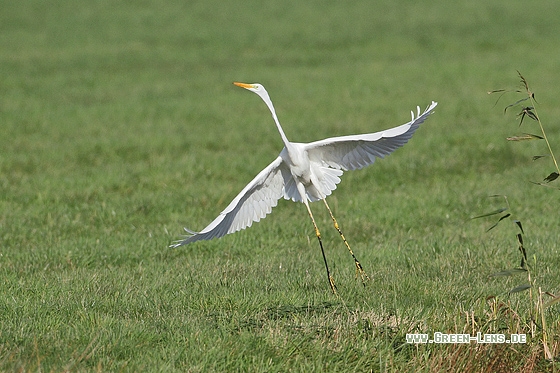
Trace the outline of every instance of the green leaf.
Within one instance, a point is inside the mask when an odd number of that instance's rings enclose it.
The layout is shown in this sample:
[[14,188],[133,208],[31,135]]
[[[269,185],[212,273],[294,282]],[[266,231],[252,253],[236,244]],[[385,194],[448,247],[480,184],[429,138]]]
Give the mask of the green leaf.
[[500,209],[493,211],[492,212],[477,216],[470,218],[472,219],[476,219],[491,216],[499,214],[507,210],[507,208],[500,208]]
[[527,133],[520,136],[514,136],[505,138],[509,141],[517,141],[532,140],[543,139],[543,137],[537,135],[531,134],[527,134]]
[[521,285],[514,288],[509,291],[510,294],[521,292],[527,290],[531,288],[531,285],[529,284],[523,284],[525,285]]
[[524,97],[526,98],[523,98],[511,104],[507,105],[504,109],[504,113],[506,112],[508,108],[513,107],[519,104],[520,103],[525,101],[529,99],[529,97]]
[[548,182],[546,183],[556,180],[560,175],[556,172],[554,172],[552,173],[546,177],[543,181]]
[[545,303],[543,306],[545,308],[552,306],[552,305],[560,302],[560,295],[553,298],[553,299]]
[[524,235],[524,233],[523,228],[521,222],[518,220],[514,220],[514,222],[519,228]]
[[496,223],[489,228],[488,227],[487,232],[493,229],[503,220],[511,216],[511,215],[512,214],[508,213],[504,215],[496,222]]

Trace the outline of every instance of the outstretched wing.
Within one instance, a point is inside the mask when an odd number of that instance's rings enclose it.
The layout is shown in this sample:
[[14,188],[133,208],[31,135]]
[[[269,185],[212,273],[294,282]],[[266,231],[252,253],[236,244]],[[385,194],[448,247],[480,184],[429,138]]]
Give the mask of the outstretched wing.
[[416,119],[412,111],[412,120],[406,124],[379,132],[368,134],[345,136],[325,139],[307,144],[306,148],[310,160],[335,169],[340,169],[344,171],[359,169],[372,164],[376,158],[383,158],[408,142],[421,123],[432,113],[438,103],[432,101],[432,104],[420,115],[420,107],[417,108],[417,114]]
[[255,177],[234,199],[219,215],[219,216],[200,232],[194,232],[185,228],[185,232],[191,234],[184,239],[175,243],[170,247],[176,247],[200,240],[207,240],[220,237],[246,228],[251,226],[253,222],[257,222],[271,212],[272,208],[276,206],[278,201],[284,194],[284,178],[291,174],[287,166],[283,161],[282,158],[278,157]]

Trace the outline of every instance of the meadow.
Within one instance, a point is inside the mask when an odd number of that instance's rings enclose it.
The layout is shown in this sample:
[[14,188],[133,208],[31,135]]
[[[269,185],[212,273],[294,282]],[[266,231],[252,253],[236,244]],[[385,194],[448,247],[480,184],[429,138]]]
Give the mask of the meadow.
[[[552,147],[560,156],[560,37],[560,2],[549,0],[529,3],[517,0],[453,2],[445,1],[269,1],[72,1],[0,1],[0,371],[37,372],[79,371],[252,372],[445,372],[558,371],[560,351],[560,303],[542,306],[560,293],[558,180],[544,186],[534,185],[555,170],[549,157],[533,161],[532,156],[548,154],[543,141],[507,142],[506,137],[539,131],[529,117],[519,126],[521,106],[503,109],[525,95],[517,71],[523,73],[535,95],[537,109]],[[329,202],[349,242],[371,280],[365,287],[356,276],[353,262],[321,203],[312,204],[339,294],[331,294],[313,227],[303,205],[282,200],[266,219],[236,234],[175,249],[167,247],[182,235],[184,226],[197,231],[206,226],[262,168],[276,157],[283,146],[267,108],[257,96],[230,84],[234,81],[262,83],[268,89],[289,140],[303,142],[350,134],[374,132],[410,121],[410,111],[436,100],[440,105],[407,145],[367,169],[346,173]],[[526,333],[525,344],[409,344],[407,333]],[[516,220],[521,221],[529,271],[504,271],[520,267]],[[507,196],[511,217],[487,232],[500,216],[472,218],[505,207],[505,199],[494,195]],[[522,90],[501,96],[486,93],[494,89]],[[510,292],[527,283],[531,289]]]

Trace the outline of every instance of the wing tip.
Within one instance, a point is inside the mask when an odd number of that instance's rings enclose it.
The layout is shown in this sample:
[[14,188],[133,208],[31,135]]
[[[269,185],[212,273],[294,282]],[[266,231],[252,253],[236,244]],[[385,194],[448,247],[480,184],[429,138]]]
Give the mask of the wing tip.
[[177,240],[172,243],[172,244],[167,247],[172,248],[176,248],[190,243],[194,241],[193,238],[199,234],[199,232],[195,232],[185,227],[183,228],[187,234],[184,236],[185,238],[181,240]]
[[438,104],[438,102],[432,100],[431,104],[429,106],[426,110],[426,111],[431,112]]
[[413,111],[411,111],[412,116],[412,120],[413,122],[423,117],[427,117],[428,115],[432,114],[435,108],[438,104],[437,102],[432,100],[431,104],[427,106],[423,113],[421,113],[421,111],[420,106],[417,106],[417,115],[415,118]]
[[417,111],[416,116],[413,110],[411,110],[411,122],[413,122],[424,116],[430,115],[438,104],[437,102],[432,100],[431,104],[427,106],[423,113],[421,113],[421,109],[420,106],[417,106]]

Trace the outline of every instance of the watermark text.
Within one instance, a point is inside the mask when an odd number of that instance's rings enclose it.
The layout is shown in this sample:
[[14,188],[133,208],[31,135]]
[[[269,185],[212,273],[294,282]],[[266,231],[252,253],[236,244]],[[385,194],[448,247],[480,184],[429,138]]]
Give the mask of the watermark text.
[[406,334],[406,341],[410,344],[425,344],[429,343],[444,344],[468,344],[472,342],[479,344],[522,344],[526,343],[526,334],[511,334],[507,336],[504,334],[484,334],[479,332],[475,335],[465,334],[453,334],[437,332],[434,332],[431,338],[429,334],[422,333],[410,334]]

